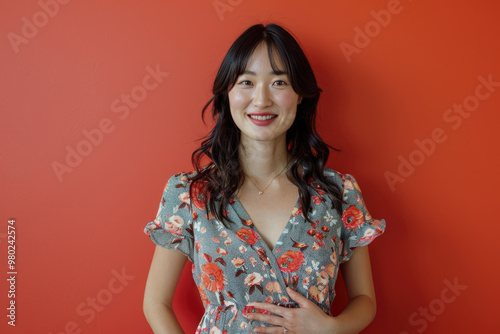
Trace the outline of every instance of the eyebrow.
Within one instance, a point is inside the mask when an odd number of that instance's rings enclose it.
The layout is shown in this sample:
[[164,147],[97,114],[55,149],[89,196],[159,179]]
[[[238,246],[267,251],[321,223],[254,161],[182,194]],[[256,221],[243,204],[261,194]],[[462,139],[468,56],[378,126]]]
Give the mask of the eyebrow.
[[[274,75],[272,74],[279,75],[285,75],[289,74],[285,71],[274,71],[274,70],[268,73],[271,75]],[[243,73],[243,74],[256,75],[256,73],[252,71],[248,70],[245,70]]]

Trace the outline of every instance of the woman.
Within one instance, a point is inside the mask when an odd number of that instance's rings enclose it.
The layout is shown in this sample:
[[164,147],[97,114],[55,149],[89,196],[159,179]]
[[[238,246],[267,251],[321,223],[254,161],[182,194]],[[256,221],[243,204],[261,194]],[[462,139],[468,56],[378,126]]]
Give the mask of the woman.
[[[280,26],[271,24],[250,26],[233,44],[226,55],[215,79],[212,98],[202,112],[211,104],[216,125],[192,156],[196,171],[173,175],[165,187],[156,219],[146,225],[145,231],[156,245],[144,297],[144,313],[155,333],[183,333],[172,309],[172,299],[178,280],[187,258],[193,263],[193,276],[205,308],[205,313],[198,326],[197,333],[358,333],[374,319],[376,307],[368,250],[365,246],[385,231],[385,220],[374,220],[367,211],[357,181],[351,176],[324,167],[330,151],[315,131],[315,115],[320,92],[308,60],[293,37]],[[335,318],[330,312],[330,306],[335,296],[334,288],[339,266],[342,271],[349,299],[347,307]],[[211,161],[204,167],[200,161],[207,156]]]

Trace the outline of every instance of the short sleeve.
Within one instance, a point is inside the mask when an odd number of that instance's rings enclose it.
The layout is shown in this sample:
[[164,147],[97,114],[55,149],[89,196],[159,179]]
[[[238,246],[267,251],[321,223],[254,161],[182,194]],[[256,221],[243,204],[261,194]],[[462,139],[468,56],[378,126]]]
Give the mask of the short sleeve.
[[190,206],[189,185],[186,173],[178,173],[170,178],[165,186],[156,217],[154,221],[147,223],[144,229],[144,233],[149,236],[154,243],[160,246],[170,249],[176,249],[184,254],[193,262],[194,239],[193,234],[193,221]]
[[353,176],[349,174],[340,175],[344,182],[343,198],[344,202],[342,206],[343,210],[342,217],[341,238],[343,246],[340,257],[340,263],[344,263],[350,259],[354,252],[355,248],[368,245],[377,237],[385,232],[386,224],[385,220],[374,219],[370,214],[363,199],[360,187]]

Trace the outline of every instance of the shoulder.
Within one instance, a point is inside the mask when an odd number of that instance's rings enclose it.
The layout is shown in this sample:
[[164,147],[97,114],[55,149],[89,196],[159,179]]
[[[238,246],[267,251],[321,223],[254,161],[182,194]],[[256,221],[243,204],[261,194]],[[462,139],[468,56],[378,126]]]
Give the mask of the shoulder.
[[169,177],[164,186],[163,193],[163,200],[169,202],[173,201],[177,198],[189,199],[190,185],[191,187],[192,179],[197,174],[196,171],[191,171],[189,172],[180,172],[176,173]]
[[355,189],[360,192],[361,192],[358,184],[356,180],[352,174],[340,172],[336,170],[325,167],[324,172],[325,177],[336,184],[339,187],[344,190],[344,195],[351,190]]
[[[165,188],[170,187],[185,188],[189,188],[193,182],[196,178],[196,184],[198,187],[202,186],[198,183],[204,183],[203,177],[202,179],[197,178],[199,175],[198,171],[193,170],[186,172],[179,172],[171,176],[166,183]],[[205,172],[205,170],[212,167],[210,164],[202,167],[201,172]]]
[[191,171],[187,172],[179,172],[175,174],[170,177],[169,178],[166,184],[166,188],[169,187],[177,187],[175,188],[183,187],[187,187],[191,184],[192,180],[192,178],[196,176],[198,172],[194,171]]
[[203,192],[204,180],[193,180],[198,174],[197,170],[188,172],[179,172],[171,176],[168,180],[164,188],[163,201],[170,205],[180,204],[181,208],[185,206],[191,209],[192,203],[196,208],[204,210],[205,209]]
[[337,185],[342,187],[345,181],[345,180],[350,178],[350,174],[343,173],[333,169],[325,167],[323,175],[330,181],[336,184]]

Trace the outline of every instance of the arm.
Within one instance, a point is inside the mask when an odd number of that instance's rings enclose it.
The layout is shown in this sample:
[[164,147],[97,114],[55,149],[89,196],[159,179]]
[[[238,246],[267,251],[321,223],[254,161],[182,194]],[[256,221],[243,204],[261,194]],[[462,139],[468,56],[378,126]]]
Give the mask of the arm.
[[157,245],[154,254],[151,265],[146,284],[143,305],[143,311],[148,322],[155,334],[175,334],[184,333],[173,311],[172,304],[173,296],[180,276],[187,259],[187,257],[179,251],[162,247]]
[[339,323],[335,326],[339,329],[338,333],[347,334],[358,333],[369,325],[373,321],[376,311],[376,302],[369,255],[368,246],[357,247],[350,260],[340,265],[340,269],[344,280],[349,301],[345,308],[335,319]]

